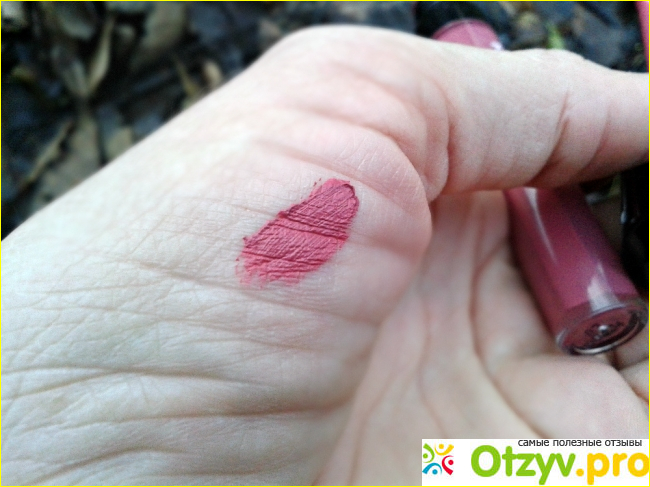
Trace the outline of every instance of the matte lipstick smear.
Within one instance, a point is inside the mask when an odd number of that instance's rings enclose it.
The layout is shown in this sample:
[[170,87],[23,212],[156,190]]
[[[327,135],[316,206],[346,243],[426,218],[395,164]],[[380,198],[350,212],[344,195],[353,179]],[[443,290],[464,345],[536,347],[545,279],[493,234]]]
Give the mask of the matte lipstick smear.
[[[629,340],[647,324],[648,316],[647,306],[622,268],[619,259],[591,212],[580,189],[576,186],[551,190],[519,188],[504,191],[509,210],[513,246],[523,273],[560,348],[570,353],[593,354],[609,350]],[[446,25],[434,34],[434,39],[494,49],[502,49],[498,38],[490,26],[478,20],[464,19]]]
[[349,182],[336,179],[331,179],[312,191],[308,198],[286,210],[281,212],[254,235],[244,238],[244,247],[238,259],[237,271],[243,284],[251,284],[256,283],[262,286],[274,281],[281,281],[292,284],[298,282],[307,274],[318,269],[335,255],[342,247],[347,240],[350,226],[358,210],[359,202],[353,187]]

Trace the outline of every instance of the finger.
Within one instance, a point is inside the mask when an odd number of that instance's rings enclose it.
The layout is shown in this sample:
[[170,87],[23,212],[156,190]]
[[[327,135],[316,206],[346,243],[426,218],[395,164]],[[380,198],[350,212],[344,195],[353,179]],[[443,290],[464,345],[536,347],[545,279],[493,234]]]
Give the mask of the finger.
[[620,370],[621,374],[629,384],[636,394],[647,403],[648,399],[648,328],[646,327],[640,333],[627,343],[622,345],[613,351],[613,361],[615,366]]
[[633,366],[648,360],[648,327],[644,327],[644,329],[636,336],[628,342],[618,347],[614,351],[614,363],[617,368],[622,369]]
[[[320,113],[326,116],[363,124],[391,138],[415,166],[431,199],[441,192],[504,188],[527,184],[554,186],[613,173],[648,157],[648,75],[609,71],[568,52],[546,51],[497,52],[441,43],[398,33],[372,29],[328,28],[308,32],[288,42],[266,59],[265,66],[275,62],[278,70],[283,70],[283,88],[277,97],[282,102]],[[302,70],[286,75],[285,67],[291,57]],[[327,79],[314,91],[316,79]]]

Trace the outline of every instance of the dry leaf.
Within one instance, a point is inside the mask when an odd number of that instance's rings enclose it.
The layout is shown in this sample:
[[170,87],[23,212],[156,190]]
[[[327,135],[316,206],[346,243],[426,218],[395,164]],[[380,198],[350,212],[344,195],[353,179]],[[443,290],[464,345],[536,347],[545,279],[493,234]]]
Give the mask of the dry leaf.
[[144,13],[148,11],[152,8],[152,2],[142,1],[105,1],[106,7],[109,11],[118,12],[124,14],[139,14]]
[[120,60],[129,54],[135,45],[137,34],[136,30],[132,25],[125,23],[118,23],[114,28],[114,44],[113,46],[114,56],[116,60]]
[[87,81],[85,66],[78,57],[73,45],[69,42],[58,42],[51,48],[50,55],[53,68],[70,93],[76,97],[82,99],[88,98],[89,92]]
[[73,123],[71,119],[63,123],[53,138],[41,151],[37,158],[31,171],[21,182],[21,186],[20,191],[38,179],[42,173],[48,166],[52,162],[58,158],[60,154],[60,145],[66,137]]
[[17,31],[28,26],[28,18],[25,9],[24,2],[18,1],[1,1],[2,30]]
[[114,16],[110,15],[103,27],[100,39],[95,52],[92,57],[89,68],[88,81],[88,88],[91,95],[93,93],[106,75],[110,62],[111,46],[111,36],[115,20]]
[[258,35],[260,39],[260,44],[263,49],[267,49],[277,42],[283,37],[283,33],[281,29],[278,24],[274,22],[269,19],[261,19],[258,25]]
[[205,80],[207,84],[209,90],[213,90],[217,88],[222,84],[224,80],[224,76],[220,67],[215,61],[211,60],[206,60],[203,64],[202,69],[202,73]]
[[51,3],[55,17],[62,31],[70,37],[86,40],[91,39],[95,32],[98,20],[95,10],[92,2],[80,2],[58,1]]
[[193,99],[200,96],[201,90],[200,86],[196,83],[194,81],[188,73],[186,68],[178,58],[177,56],[173,56],[173,59],[176,70],[181,82],[183,89],[187,97]]
[[186,9],[184,4],[176,2],[158,2],[154,4],[153,10],[149,13],[145,22],[145,34],[136,49],[131,60],[131,69],[137,70],[156,61],[178,42],[183,35],[186,18]]
[[100,157],[98,143],[98,128],[94,119],[88,114],[84,114],[79,119],[74,130],[69,138],[69,152],[62,160],[45,171],[37,184],[31,206],[32,213],[36,211],[67,191],[97,171],[100,166]]
[[131,147],[134,142],[134,137],[133,130],[129,127],[121,127],[113,132],[104,143],[104,154],[108,162],[112,161]]

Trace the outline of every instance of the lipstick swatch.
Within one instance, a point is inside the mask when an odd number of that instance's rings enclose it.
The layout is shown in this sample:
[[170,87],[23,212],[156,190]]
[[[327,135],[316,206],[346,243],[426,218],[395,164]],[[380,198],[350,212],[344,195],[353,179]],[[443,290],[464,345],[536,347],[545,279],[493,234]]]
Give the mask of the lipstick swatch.
[[354,189],[348,182],[336,179],[331,179],[312,191],[308,198],[280,213],[255,234],[244,238],[244,248],[239,256],[237,270],[243,284],[257,282],[262,286],[273,281],[282,281],[288,283],[297,283],[308,273],[316,270],[334,256],[347,240],[349,228],[358,210],[359,202]]

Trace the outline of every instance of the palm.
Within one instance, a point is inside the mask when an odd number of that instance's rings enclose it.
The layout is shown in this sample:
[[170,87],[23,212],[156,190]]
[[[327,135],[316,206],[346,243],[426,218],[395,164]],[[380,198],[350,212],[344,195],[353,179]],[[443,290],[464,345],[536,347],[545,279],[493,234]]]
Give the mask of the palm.
[[547,437],[576,438],[636,435],[647,425],[647,357],[642,352],[648,333],[621,349],[613,359],[625,367],[620,374],[602,359],[567,357],[557,350],[513,262],[508,242],[506,205],[499,191],[468,196],[442,197],[432,205],[434,237],[416,277],[398,305],[382,325],[369,368],[356,397],[352,416],[321,480],[325,483],[382,484],[418,483],[420,473],[420,438],[524,438]]

